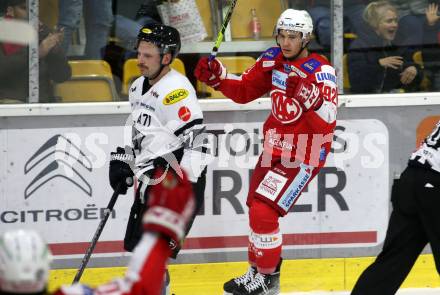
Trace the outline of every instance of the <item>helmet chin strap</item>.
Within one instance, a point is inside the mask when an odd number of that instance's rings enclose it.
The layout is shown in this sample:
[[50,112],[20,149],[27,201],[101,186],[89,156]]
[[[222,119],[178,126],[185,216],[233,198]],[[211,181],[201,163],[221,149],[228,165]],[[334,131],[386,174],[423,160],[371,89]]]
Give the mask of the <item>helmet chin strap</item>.
[[148,78],[149,81],[156,79],[161,73],[165,66],[162,61],[164,56],[163,52],[162,54],[161,52],[160,57],[161,62],[160,67],[156,73],[151,77]]
[[309,41],[302,40],[302,45],[301,49],[297,54],[290,58],[286,58],[287,60],[292,61],[296,59],[299,55],[301,55],[304,50],[309,42]]

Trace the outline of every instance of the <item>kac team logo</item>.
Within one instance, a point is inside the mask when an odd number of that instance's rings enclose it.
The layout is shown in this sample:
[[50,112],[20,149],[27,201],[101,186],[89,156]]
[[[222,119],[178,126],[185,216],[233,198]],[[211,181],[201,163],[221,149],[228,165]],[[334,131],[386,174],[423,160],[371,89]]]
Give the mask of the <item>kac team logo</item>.
[[297,100],[290,98],[286,96],[284,91],[276,89],[271,91],[270,94],[272,101],[272,113],[276,119],[280,121],[281,123],[286,124],[291,123],[299,119],[302,114],[302,108]]
[[42,187],[46,185],[56,178],[63,178],[79,188],[89,196],[92,196],[92,188],[88,181],[85,179],[84,174],[89,174],[92,170],[92,163],[79,147],[63,135],[58,134],[52,137],[43,144],[26,162],[24,169],[24,174],[35,173],[36,175],[24,190],[24,198],[27,199],[34,193]]

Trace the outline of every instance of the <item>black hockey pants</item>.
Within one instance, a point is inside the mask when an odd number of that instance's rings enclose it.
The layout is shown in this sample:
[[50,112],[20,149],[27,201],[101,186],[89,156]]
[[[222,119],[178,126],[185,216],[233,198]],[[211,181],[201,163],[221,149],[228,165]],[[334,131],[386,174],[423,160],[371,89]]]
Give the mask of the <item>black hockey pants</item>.
[[407,276],[419,255],[427,244],[430,243],[434,257],[437,271],[440,275],[440,174],[423,168],[408,166],[399,179],[394,181],[391,198],[393,209],[390,219],[382,251],[371,265],[362,273],[354,287],[351,295],[388,295],[395,294]]

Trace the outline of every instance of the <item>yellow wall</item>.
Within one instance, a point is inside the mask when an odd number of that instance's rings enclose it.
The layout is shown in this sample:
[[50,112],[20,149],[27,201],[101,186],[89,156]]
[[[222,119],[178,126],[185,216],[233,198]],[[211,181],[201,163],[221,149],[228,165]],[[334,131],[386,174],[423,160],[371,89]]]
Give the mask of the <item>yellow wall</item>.
[[200,13],[208,35],[207,40],[212,40],[211,12],[210,9],[210,1],[208,0],[196,0],[196,3],[198,7]]
[[[255,0],[251,1],[247,0],[248,1],[238,1],[234,10],[231,21],[232,38],[234,39],[251,38],[252,34],[250,26],[251,18],[251,9],[255,8],[261,24],[261,38],[271,38],[275,23],[281,12],[280,1]],[[197,4],[208,34],[208,40],[212,40],[211,15],[209,0],[196,0]]]
[[280,1],[254,0],[252,1],[238,1],[231,20],[232,29],[232,38],[251,38],[252,34],[250,26],[251,18],[251,9],[255,7],[256,12],[261,24],[261,38],[271,38],[275,24],[281,12]]

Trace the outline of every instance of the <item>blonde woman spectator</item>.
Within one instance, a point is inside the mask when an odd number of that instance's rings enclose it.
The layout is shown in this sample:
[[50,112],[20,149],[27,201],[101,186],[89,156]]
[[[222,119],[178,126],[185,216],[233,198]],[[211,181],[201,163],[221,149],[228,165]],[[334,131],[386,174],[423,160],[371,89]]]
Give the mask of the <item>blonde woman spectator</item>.
[[432,0],[389,0],[397,9],[399,13],[399,28],[396,39],[398,44],[405,46],[411,46],[417,48],[422,47],[423,33],[423,27],[425,19],[425,11],[428,6],[428,2],[432,2]]
[[417,89],[422,77],[422,72],[420,67],[413,62],[412,57],[412,51],[407,47],[397,47],[394,42],[398,28],[398,14],[397,10],[393,5],[386,1],[377,1],[369,4],[365,9],[363,16],[368,26],[366,34],[361,36],[353,42],[348,53],[348,61],[349,77],[351,85],[351,92],[356,93],[372,93],[393,92],[399,89],[403,89],[407,91],[413,91]]

